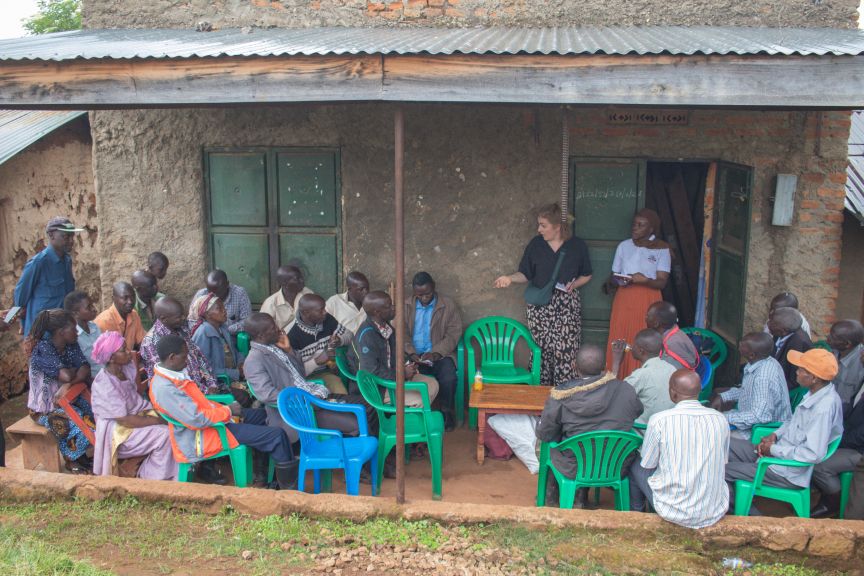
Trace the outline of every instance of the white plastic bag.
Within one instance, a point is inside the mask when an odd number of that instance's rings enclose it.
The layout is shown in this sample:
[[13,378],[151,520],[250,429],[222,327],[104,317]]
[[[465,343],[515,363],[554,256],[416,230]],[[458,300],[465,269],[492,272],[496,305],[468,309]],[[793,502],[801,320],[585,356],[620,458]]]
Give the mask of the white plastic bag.
[[497,414],[488,418],[487,423],[510,447],[514,453],[533,475],[539,471],[539,463],[535,449],[536,437],[535,430],[538,418],[534,416],[514,414]]

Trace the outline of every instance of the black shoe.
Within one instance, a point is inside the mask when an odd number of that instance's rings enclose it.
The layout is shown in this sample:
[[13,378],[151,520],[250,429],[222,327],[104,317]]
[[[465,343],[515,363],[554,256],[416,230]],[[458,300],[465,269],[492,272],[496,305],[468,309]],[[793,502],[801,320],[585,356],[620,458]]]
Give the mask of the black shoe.
[[218,469],[213,461],[204,461],[197,463],[195,471],[195,476],[203,482],[221,485],[227,485],[227,480]]
[[836,516],[839,511],[840,503],[840,493],[835,494],[822,494],[819,503],[811,512],[811,518],[827,518]]
[[274,465],[274,475],[279,490],[296,490],[298,482],[299,461],[295,459],[286,463],[278,464]]

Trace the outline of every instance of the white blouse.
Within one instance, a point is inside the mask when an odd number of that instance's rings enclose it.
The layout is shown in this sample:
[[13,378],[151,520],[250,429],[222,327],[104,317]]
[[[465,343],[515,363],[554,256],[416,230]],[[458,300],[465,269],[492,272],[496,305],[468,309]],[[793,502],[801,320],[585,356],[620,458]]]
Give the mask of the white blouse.
[[652,280],[657,278],[657,271],[670,273],[671,269],[671,255],[668,248],[660,249],[653,249],[636,246],[630,238],[618,244],[612,267],[612,273],[631,276],[637,272]]

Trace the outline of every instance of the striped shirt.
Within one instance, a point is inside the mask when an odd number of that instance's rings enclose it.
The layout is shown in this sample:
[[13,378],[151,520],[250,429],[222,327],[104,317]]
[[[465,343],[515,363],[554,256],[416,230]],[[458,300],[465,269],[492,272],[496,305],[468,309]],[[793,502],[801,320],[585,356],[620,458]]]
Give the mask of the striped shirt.
[[742,385],[738,388],[733,388],[720,394],[722,400],[726,402],[737,401],[737,408],[724,414],[731,425],[742,431],[748,431],[745,437],[749,438],[749,431],[754,425],[772,422],[787,422],[792,415],[785,375],[779,362],[772,357],[767,357],[761,360],[744,365]]
[[685,400],[677,404],[674,408],[657,413],[650,418],[641,450],[641,467],[657,470],[647,479],[652,490],[655,510],[664,520],[690,528],[707,527],[719,521],[727,512],[729,500],[728,488],[724,478],[730,434],[728,423],[722,414],[693,400]]

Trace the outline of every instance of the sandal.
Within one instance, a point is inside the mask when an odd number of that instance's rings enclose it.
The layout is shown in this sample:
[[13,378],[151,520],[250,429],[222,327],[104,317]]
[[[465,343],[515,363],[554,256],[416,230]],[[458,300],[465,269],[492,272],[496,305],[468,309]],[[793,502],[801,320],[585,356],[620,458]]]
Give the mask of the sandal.
[[77,475],[93,475],[92,470],[90,470],[78,463],[74,461],[70,461],[66,460],[65,467],[69,473]]

